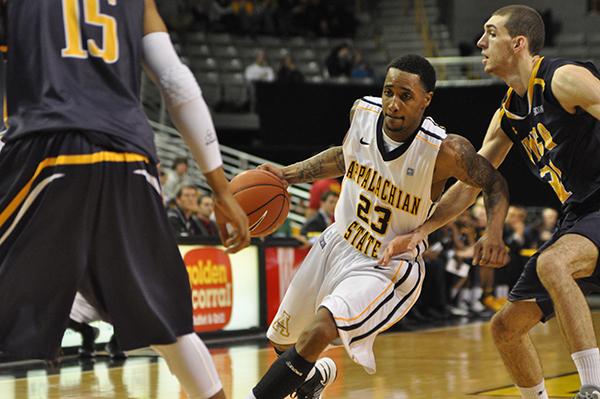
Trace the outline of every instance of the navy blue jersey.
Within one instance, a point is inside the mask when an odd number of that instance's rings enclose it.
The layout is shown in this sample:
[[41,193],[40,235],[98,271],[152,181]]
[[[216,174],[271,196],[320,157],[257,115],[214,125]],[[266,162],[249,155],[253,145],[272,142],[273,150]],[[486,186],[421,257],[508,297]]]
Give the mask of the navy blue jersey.
[[136,149],[156,159],[152,132],[139,101],[141,74],[144,0],[8,0],[6,9],[7,69],[7,96],[8,130],[4,139],[8,142],[30,134],[39,134],[45,132],[72,130],[88,131],[97,141],[109,142],[108,145],[128,150]]
[[580,209],[588,211],[600,209],[600,121],[580,108],[573,114],[567,113],[551,92],[552,78],[557,68],[567,64],[579,65],[588,69],[599,78],[600,74],[593,64],[559,59],[542,58],[536,64],[533,70],[526,97],[519,97],[510,87],[502,103],[501,128],[516,145],[533,173],[540,179],[549,183],[562,203],[564,208],[576,210]]

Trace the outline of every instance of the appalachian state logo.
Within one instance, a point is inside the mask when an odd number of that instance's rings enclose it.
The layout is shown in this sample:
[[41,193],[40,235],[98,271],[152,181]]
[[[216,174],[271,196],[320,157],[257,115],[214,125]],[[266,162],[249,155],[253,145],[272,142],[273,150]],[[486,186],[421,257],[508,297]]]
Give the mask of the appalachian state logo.
[[281,336],[285,337],[289,337],[289,330],[288,326],[289,326],[290,315],[286,312],[284,311],[280,318],[274,321],[272,326],[274,330],[278,332]]

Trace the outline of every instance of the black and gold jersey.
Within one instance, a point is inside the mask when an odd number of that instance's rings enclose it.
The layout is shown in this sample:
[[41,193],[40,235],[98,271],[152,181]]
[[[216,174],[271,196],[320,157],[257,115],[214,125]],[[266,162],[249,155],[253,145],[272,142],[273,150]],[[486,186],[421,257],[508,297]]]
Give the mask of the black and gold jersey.
[[153,133],[141,106],[139,97],[141,76],[144,0],[8,0],[6,5],[7,75],[7,101],[8,129],[4,140],[9,141],[34,133],[71,130],[87,131],[96,138],[100,135],[113,146],[137,149],[155,159]]
[[589,210],[600,208],[600,121],[580,108],[573,114],[568,113],[553,95],[551,88],[554,73],[559,67],[569,64],[579,65],[590,70],[594,74],[600,78],[600,74],[593,64],[568,60],[541,58],[535,64],[525,97],[519,97],[510,87],[502,103],[501,114],[501,128],[515,144],[533,173],[540,179],[549,183],[562,203],[563,208]]

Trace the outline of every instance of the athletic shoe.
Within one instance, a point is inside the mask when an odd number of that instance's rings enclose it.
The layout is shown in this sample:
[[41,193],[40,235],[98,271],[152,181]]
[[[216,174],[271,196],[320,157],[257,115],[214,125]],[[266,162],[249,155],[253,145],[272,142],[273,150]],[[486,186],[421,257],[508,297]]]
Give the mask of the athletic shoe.
[[334,361],[328,357],[324,357],[317,360],[314,367],[314,372],[313,376],[309,378],[296,390],[295,395],[296,399],[322,399],[322,393],[326,387],[335,381],[337,374],[337,368]]
[[115,335],[113,334],[109,342],[105,344],[105,349],[106,351],[109,355],[111,359],[118,360],[123,360],[127,358],[127,354],[122,350],[117,340]]
[[580,390],[577,394],[573,399],[600,399],[600,388],[592,385],[583,385]]
[[82,323],[81,328],[78,332],[82,335],[82,343],[79,349],[78,348],[78,353],[81,358],[90,358],[95,356],[95,342],[100,332],[98,328]]
[[503,305],[499,302],[498,298],[496,298],[492,295],[487,295],[483,298],[482,302],[486,307],[495,312],[499,311],[502,306]]

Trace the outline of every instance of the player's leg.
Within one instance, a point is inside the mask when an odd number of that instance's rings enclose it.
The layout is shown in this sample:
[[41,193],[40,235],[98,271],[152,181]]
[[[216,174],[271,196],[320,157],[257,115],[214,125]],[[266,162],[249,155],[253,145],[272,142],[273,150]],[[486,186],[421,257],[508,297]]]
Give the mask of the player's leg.
[[[318,355],[327,345],[320,349],[321,344],[313,341],[327,340],[326,336],[331,334],[331,326],[327,324],[329,318],[328,313],[325,309],[319,309],[315,312],[318,306],[317,300],[324,281],[327,277],[330,267],[325,261],[336,254],[334,240],[335,233],[331,227],[322,234],[318,243],[313,246],[296,273],[268,330],[267,336],[274,346],[279,356],[262,379],[253,390],[249,397],[264,398],[282,398],[293,392],[308,379],[312,378],[316,372],[312,372],[314,364]],[[304,355],[311,356],[311,360],[304,358],[298,351],[298,344],[301,340]],[[322,363],[328,364],[328,360],[318,361]],[[330,328],[321,336],[326,327]],[[314,330],[312,337],[309,331]]]
[[590,310],[583,293],[576,280],[591,276],[596,268],[598,257],[598,248],[591,240],[581,235],[567,233],[540,254],[537,265],[537,274],[552,299],[556,315],[562,332],[578,371],[582,385],[592,385],[600,388],[600,356],[593,326]]
[[[87,258],[86,245],[89,236],[87,228],[96,205],[97,180],[88,166],[78,162],[86,156],[60,154],[85,154],[86,150],[75,134],[49,133],[7,144],[0,160],[0,286],[0,351],[17,358],[55,359],[58,353],[79,280],[85,267]],[[75,158],[78,164],[69,163]]]
[[95,357],[95,341],[99,334],[99,329],[89,325],[89,323],[102,319],[97,310],[79,293],[77,293],[73,302],[70,314],[68,327],[74,331],[78,332],[82,338],[82,343],[78,351],[79,356],[83,358]]
[[225,395],[217,372],[211,356],[205,345],[195,333],[177,337],[176,343],[165,345],[153,345],[152,348],[160,354],[166,361],[172,374],[176,376],[188,395],[189,399],[224,399]]
[[86,298],[93,298],[94,305],[109,316],[113,323],[118,340],[124,350],[148,346],[155,347],[165,358],[171,371],[178,379],[189,398],[224,398],[222,387],[210,355],[193,330],[191,295],[188,275],[166,217],[159,190],[156,168],[152,164],[139,162],[135,163],[116,163],[103,165],[104,178],[96,220],[93,231],[93,249],[89,260],[90,268],[81,289]]
[[263,399],[276,399],[283,398],[295,391],[307,380],[320,355],[337,336],[337,328],[330,312],[325,308],[320,308],[313,320],[301,333],[297,343],[282,353],[279,357],[271,366],[267,372],[253,389],[250,398]]
[[543,317],[542,309],[533,301],[508,302],[493,318],[491,322],[492,336],[506,368],[515,383],[521,392],[523,398],[530,399],[544,399],[548,398],[544,385],[542,367],[537,353],[528,333]]

